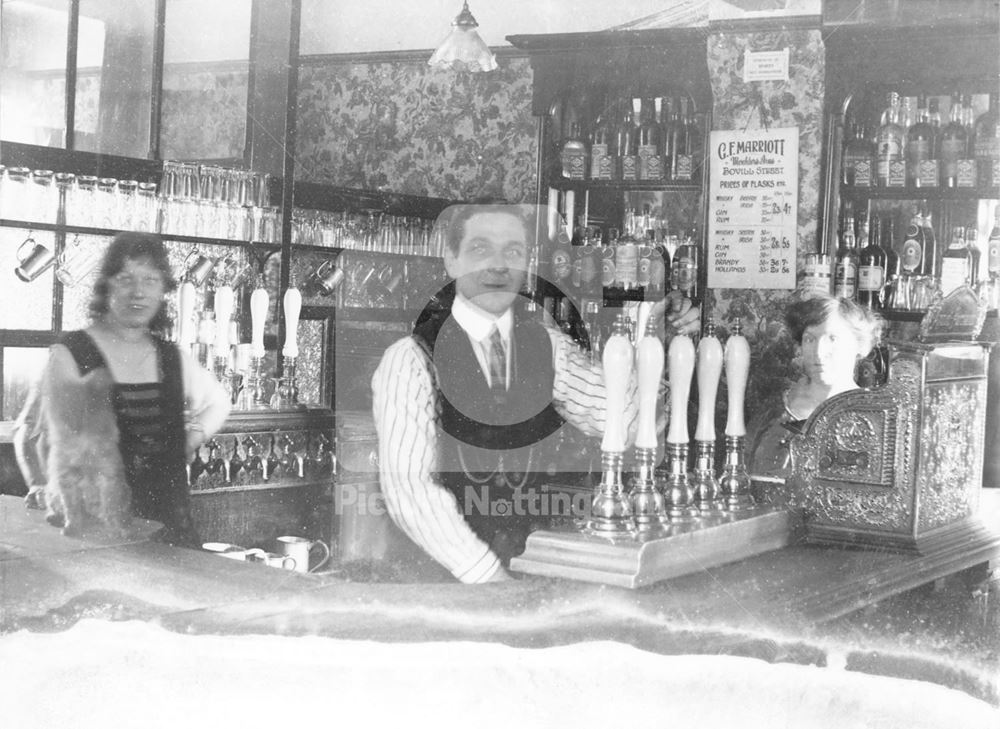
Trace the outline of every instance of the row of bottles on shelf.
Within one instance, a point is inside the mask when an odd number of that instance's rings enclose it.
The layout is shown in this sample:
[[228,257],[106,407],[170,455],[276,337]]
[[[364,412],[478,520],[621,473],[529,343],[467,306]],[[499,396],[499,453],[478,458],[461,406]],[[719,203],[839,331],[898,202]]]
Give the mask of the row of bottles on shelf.
[[[861,119],[849,120],[843,152],[841,178],[843,184],[856,187],[923,187],[966,188],[1000,185],[1000,143],[998,121],[998,92],[989,93],[989,107],[976,118],[970,94],[954,94],[949,97],[902,97],[895,91],[887,95],[885,109],[877,125]],[[942,114],[942,101],[949,101],[946,123]]]
[[[853,299],[870,308],[915,311],[927,310],[939,297],[946,296],[962,285],[974,286],[987,300],[990,308],[996,308],[1000,297],[1000,206],[985,245],[979,240],[975,224],[949,225],[947,246],[941,246],[942,238],[935,230],[929,209],[924,202],[914,212],[902,236],[896,234],[895,217],[861,214],[856,218],[850,206],[846,204],[842,218],[839,246],[834,257],[811,256],[807,263],[803,288],[833,294],[841,298]],[[980,265],[983,247],[987,254],[987,279],[981,280]]]
[[701,146],[701,132],[693,115],[693,105],[686,96],[678,99],[663,97],[622,99],[606,108],[591,119],[584,118],[583,105],[568,105],[563,112],[562,127],[556,139],[560,146],[559,174],[567,180],[644,181],[670,181],[687,182],[695,179],[699,165],[698,156]]
[[610,228],[606,231],[595,225],[578,225],[571,240],[561,225],[547,255],[540,262],[536,250],[530,253],[528,277],[528,293],[533,296],[539,289],[537,278],[543,279],[561,293],[581,298],[657,300],[673,289],[681,290],[690,299],[698,298],[700,254],[695,230],[686,231],[682,239],[678,234],[670,234],[666,220],[652,216],[648,209],[641,213],[632,208],[626,208],[622,228]]

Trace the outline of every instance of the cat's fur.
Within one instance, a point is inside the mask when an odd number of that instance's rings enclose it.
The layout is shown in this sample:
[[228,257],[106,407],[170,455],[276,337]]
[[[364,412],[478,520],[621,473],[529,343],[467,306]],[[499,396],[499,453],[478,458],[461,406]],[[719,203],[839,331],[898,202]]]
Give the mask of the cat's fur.
[[48,376],[45,388],[45,419],[48,427],[49,447],[47,458],[48,483],[45,488],[47,521],[61,527],[64,535],[75,536],[96,530],[115,536],[125,536],[130,533],[130,513],[131,491],[126,481],[124,467],[119,449],[119,433],[111,399],[113,382],[107,368],[98,368],[84,376]]

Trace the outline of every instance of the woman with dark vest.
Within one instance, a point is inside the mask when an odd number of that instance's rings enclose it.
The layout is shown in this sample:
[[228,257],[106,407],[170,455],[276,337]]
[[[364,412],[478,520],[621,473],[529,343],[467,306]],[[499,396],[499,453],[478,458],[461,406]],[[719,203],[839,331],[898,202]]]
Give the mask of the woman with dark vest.
[[[164,524],[154,538],[168,543],[196,547],[201,543],[192,521],[185,463],[190,453],[222,426],[230,408],[229,398],[221,384],[182,351],[162,337],[169,323],[165,296],[176,287],[165,248],[157,235],[127,232],[113,238],[100,267],[91,304],[92,324],[87,329],[65,333],[52,348],[40,389],[41,402],[39,422],[24,421],[20,436],[23,452],[33,439],[46,438],[51,455],[54,437],[84,437],[87,427],[98,427],[100,417],[65,428],[50,422],[53,418],[74,416],[54,405],[62,387],[73,387],[96,375],[110,380],[110,403],[118,433],[118,452],[122,462],[107,465],[110,471],[122,469],[129,488],[132,514]],[[51,457],[34,460],[45,464],[49,474],[32,474],[31,483],[44,482],[61,463]],[[49,504],[49,521],[67,528],[67,513],[59,513]]]
[[[538,488],[539,455],[547,438],[552,438],[565,422],[590,435],[600,435],[604,424],[605,394],[602,370],[567,336],[522,315],[514,304],[525,279],[529,234],[535,230],[534,206],[470,205],[449,212],[443,263],[452,281],[438,298],[440,309],[425,312],[412,334],[389,347],[372,379],[374,419],[379,437],[380,482],[390,516],[408,537],[461,581],[471,583],[508,579],[504,565],[521,551],[533,524],[546,515]],[[688,303],[668,320],[678,330],[696,329],[699,313]],[[626,422],[634,423],[637,412],[634,381],[630,382]]]

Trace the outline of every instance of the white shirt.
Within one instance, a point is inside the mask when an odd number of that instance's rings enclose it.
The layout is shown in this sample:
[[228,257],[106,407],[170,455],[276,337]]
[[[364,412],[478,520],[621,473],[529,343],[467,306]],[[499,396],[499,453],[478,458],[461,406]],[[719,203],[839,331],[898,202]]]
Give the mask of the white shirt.
[[508,308],[501,316],[497,317],[477,306],[461,294],[457,293],[451,309],[452,316],[468,336],[478,362],[488,383],[493,386],[489,364],[491,345],[491,337],[494,327],[499,331],[506,357],[505,371],[507,376],[505,387],[510,388],[511,356],[510,338],[513,321],[512,311]]
[[[455,496],[436,479],[440,415],[434,366],[421,346],[411,336],[396,342],[387,349],[372,379],[374,420],[379,438],[380,483],[389,514],[405,534],[464,583],[485,582],[501,568],[500,560],[474,532],[462,516]],[[568,337],[555,329],[548,329],[553,351],[553,403],[560,416],[586,434],[596,436],[602,434],[605,420],[605,392],[602,369]],[[633,375],[628,382],[625,420],[633,437],[637,417],[636,384]]]

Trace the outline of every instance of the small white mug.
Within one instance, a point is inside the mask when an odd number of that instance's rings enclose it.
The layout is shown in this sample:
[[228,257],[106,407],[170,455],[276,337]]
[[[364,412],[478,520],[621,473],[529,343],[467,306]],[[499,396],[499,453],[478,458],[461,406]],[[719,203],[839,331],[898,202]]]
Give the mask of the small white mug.
[[[296,536],[282,536],[277,538],[282,554],[293,559],[295,563],[295,571],[302,573],[314,571],[323,566],[330,559],[330,549],[322,540],[311,540]],[[310,569],[309,564],[310,553],[313,547],[321,547],[324,554],[320,561]]]

